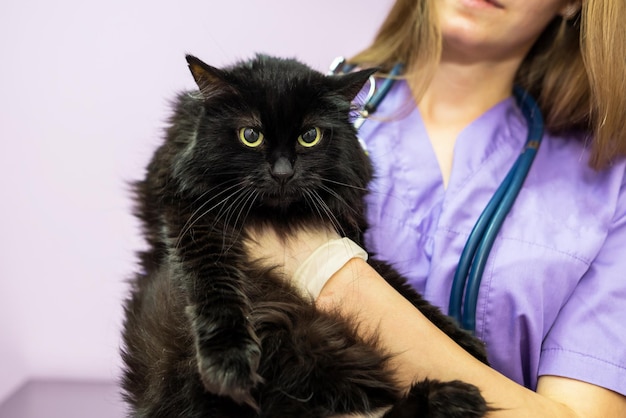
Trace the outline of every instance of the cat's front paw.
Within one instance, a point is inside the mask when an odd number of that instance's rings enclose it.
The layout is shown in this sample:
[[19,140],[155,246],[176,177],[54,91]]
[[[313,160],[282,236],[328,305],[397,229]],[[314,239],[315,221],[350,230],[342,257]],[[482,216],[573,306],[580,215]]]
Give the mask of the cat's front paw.
[[460,381],[448,381],[424,380],[413,385],[408,395],[393,407],[391,411],[385,415],[385,418],[414,418],[418,417],[431,418],[482,418],[491,410],[476,386]]
[[481,418],[485,416],[489,410],[487,405],[478,388],[470,384],[459,381],[453,381],[449,382],[440,382],[432,386],[429,401],[430,409],[437,412],[432,415],[433,417],[460,418]]
[[428,409],[430,412],[429,417],[436,418],[481,418],[485,416],[489,410],[486,402],[476,386],[460,381],[448,381],[444,382],[436,381],[427,381],[428,389]]
[[197,362],[200,376],[205,387],[209,392],[228,397],[241,404],[245,403],[256,409],[256,403],[252,397],[251,391],[255,386],[263,381],[262,377],[257,374],[261,353],[260,349],[257,343],[253,341],[248,341],[224,350],[207,352],[202,353],[199,350]]

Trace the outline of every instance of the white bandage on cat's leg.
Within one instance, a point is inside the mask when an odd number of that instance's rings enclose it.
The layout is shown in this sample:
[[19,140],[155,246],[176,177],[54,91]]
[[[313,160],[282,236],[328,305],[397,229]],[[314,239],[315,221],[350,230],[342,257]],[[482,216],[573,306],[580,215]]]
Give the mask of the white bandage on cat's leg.
[[300,265],[294,274],[293,280],[297,283],[300,288],[304,288],[315,299],[318,297],[326,282],[350,260],[353,258],[360,258],[367,261],[368,255],[360,246],[348,238],[342,238],[329,241],[318,248]]

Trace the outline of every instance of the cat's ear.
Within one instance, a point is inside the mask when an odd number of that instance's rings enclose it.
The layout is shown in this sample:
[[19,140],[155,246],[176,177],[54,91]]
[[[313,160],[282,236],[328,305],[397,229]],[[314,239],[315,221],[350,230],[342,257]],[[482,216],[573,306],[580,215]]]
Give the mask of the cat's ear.
[[332,76],[335,78],[336,91],[342,94],[348,101],[352,101],[361,90],[366,82],[372,75],[378,71],[378,68],[371,68],[336,76]]
[[222,71],[205,63],[194,56],[190,55],[186,55],[186,60],[190,70],[201,92],[206,99],[213,95],[212,93],[225,87],[227,83],[224,78],[224,75]]

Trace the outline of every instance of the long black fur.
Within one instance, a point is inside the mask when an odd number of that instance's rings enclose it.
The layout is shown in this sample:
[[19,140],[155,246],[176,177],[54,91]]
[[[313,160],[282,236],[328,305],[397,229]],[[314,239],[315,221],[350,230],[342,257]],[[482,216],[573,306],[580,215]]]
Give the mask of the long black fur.
[[[123,390],[133,417],[323,417],[351,413],[369,414],[388,408],[387,417],[482,417],[488,408],[476,387],[462,382],[417,381],[408,396],[403,396],[387,365],[391,355],[382,350],[374,337],[366,341],[357,334],[358,322],[316,310],[313,301],[303,297],[279,274],[247,256],[244,243],[251,228],[269,227],[285,235],[298,228],[329,225],[361,245],[366,225],[363,200],[373,168],[358,143],[351,121],[351,102],[373,71],[367,70],[340,76],[326,76],[296,61],[260,56],[225,69],[216,69],[189,55],[187,61],[200,90],[179,94],[164,142],[156,151],[144,179],[136,184],[137,216],[141,219],[148,249],[140,254],[141,272],[137,274],[125,309]],[[370,264],[434,323],[477,358],[486,362],[483,345],[419,296],[391,266],[371,258]],[[259,147],[247,147],[239,138],[240,129],[249,127],[263,133],[265,138]],[[318,127],[322,136],[317,146],[305,147],[297,142],[298,135]]]

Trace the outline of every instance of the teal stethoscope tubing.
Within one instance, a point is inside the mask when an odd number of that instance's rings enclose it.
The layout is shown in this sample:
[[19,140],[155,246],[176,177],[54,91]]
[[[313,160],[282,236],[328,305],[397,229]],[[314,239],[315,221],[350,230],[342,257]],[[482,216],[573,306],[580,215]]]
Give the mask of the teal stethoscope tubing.
[[[480,284],[493,243],[504,221],[519,193],[529,171],[543,137],[544,125],[542,114],[536,102],[527,92],[516,86],[513,93],[527,123],[528,131],[524,147],[517,159],[479,217],[470,234],[461,255],[452,283],[448,314],[458,322],[464,329],[475,332],[476,310]],[[359,128],[367,117],[373,113],[391,88],[397,75],[401,73],[403,68],[402,64],[396,64],[379,89],[375,89],[375,79],[370,79],[371,87],[365,104],[360,112],[361,116],[355,122],[355,128]],[[350,64],[346,64],[344,59],[337,59],[330,68],[332,73],[347,72],[355,67]]]
[[[517,102],[527,122],[528,131],[525,145],[521,153],[481,214],[471,232],[461,255],[453,281],[450,297],[449,308],[449,313],[465,330],[475,331],[476,310],[480,283],[483,275],[488,257],[496,237],[520,190],[527,176],[543,136],[544,126],[542,114],[534,99],[519,87],[515,87],[514,92]],[[464,291],[466,295],[462,303]]]

